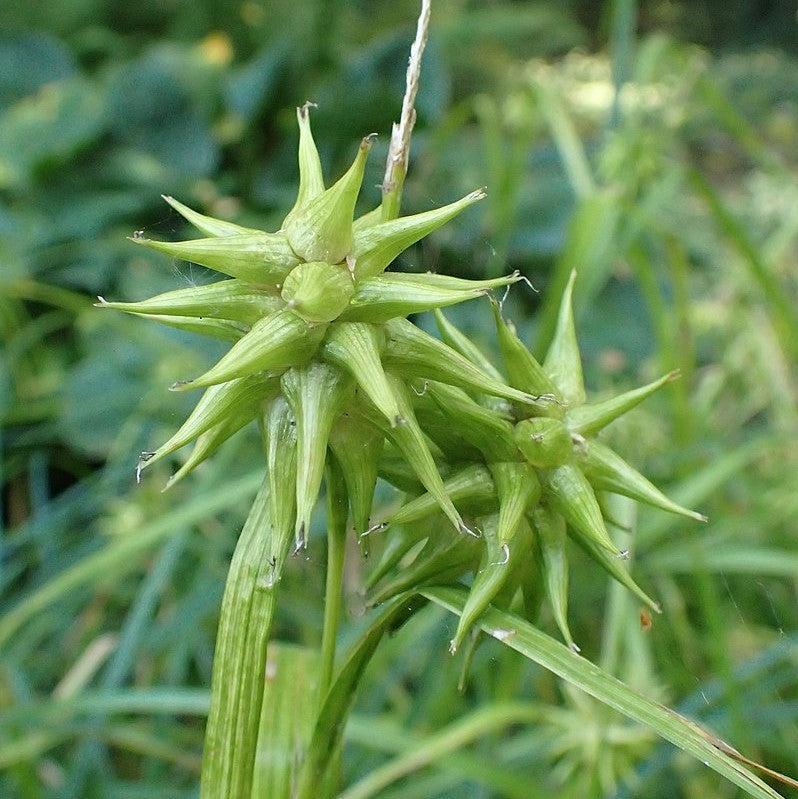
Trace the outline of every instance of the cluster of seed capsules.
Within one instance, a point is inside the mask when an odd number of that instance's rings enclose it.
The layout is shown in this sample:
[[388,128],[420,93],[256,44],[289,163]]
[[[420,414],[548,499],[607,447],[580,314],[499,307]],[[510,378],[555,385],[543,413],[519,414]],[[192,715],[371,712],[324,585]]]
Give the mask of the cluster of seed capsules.
[[[300,182],[296,202],[277,233],[267,233],[196,213],[172,198],[164,198],[206,237],[184,242],[161,242],[135,236],[133,242],[223,273],[227,279],[131,303],[101,301],[101,305],[234,342],[228,352],[201,377],[173,385],[174,390],[206,389],[179,431],[156,451],[141,454],[140,471],[193,442],[193,449],[168,485],[187,475],[241,428],[256,419],[263,433],[275,560],[282,563],[291,546],[302,549],[327,468],[337,469],[346,488],[351,524],[364,546],[378,532],[384,546],[366,584],[374,604],[405,590],[460,581],[473,574],[468,600],[451,646],[454,653],[489,604],[507,608],[517,601],[528,615],[536,612],[536,597],[546,594],[563,637],[575,649],[567,621],[568,573],[566,543],[568,536],[651,609],[658,608],[630,577],[621,553],[607,532],[602,497],[608,491],[698,520],[703,517],[674,503],[593,435],[672,379],[673,374],[607,401],[586,403],[571,303],[573,276],[564,293],[555,334],[542,365],[532,355],[490,297],[505,370],[501,371],[439,310],[523,279],[517,274],[491,280],[465,280],[441,275],[384,272],[401,252],[485,196],[481,189],[443,208],[405,217],[385,218],[382,208],[353,219],[371,138],[363,139],[351,168],[326,189],[306,107],[298,109]],[[372,523],[372,502],[378,477],[404,492],[405,502],[383,522]],[[416,327],[406,317],[426,310],[435,312],[440,340]]]

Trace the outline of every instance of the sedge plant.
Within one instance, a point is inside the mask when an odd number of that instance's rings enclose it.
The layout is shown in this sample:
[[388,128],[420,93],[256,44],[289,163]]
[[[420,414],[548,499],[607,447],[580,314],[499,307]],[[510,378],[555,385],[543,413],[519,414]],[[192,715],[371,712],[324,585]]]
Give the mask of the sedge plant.
[[[332,797],[340,791],[341,730],[362,671],[382,634],[432,598],[460,614],[450,652],[465,649],[466,665],[491,613],[513,613],[520,623],[535,623],[544,597],[567,647],[565,654],[583,664],[568,624],[568,538],[654,612],[660,607],[632,578],[605,522],[613,521],[607,495],[618,494],[699,521],[703,516],[676,504],[594,435],[676,377],[673,372],[646,386],[600,402],[587,402],[572,307],[575,274],[566,284],[547,356],[539,363],[503,316],[501,304],[490,296],[502,363],[500,368],[445,317],[441,308],[481,297],[524,278],[516,273],[483,281],[385,271],[402,252],[484,198],[481,188],[443,207],[410,216],[398,216],[417,77],[411,74],[401,121],[392,138],[383,203],[356,219],[355,207],[373,137],[363,138],[350,168],[337,181],[326,183],[311,127],[309,103],[297,110],[299,183],[295,202],[276,233],[248,228],[198,213],[169,196],[164,199],[201,233],[201,238],[174,243],[133,236],[132,243],[213,269],[225,278],[209,285],[181,289],[138,302],[99,302],[103,306],[230,342],[230,350],[205,373],[174,383],[175,392],[202,391],[194,409],[170,440],[140,457],[139,476],[191,443],[193,447],[167,485],[185,478],[242,428],[255,421],[263,438],[264,478],[232,557],[220,614],[201,779],[203,798]],[[323,488],[326,499],[327,557],[324,623],[318,651],[302,658],[297,678],[307,683],[292,709],[298,720],[288,725],[289,751],[273,769],[255,763],[272,744],[275,763],[286,741],[274,743],[276,703],[281,701],[273,679],[286,650],[270,640],[281,580],[292,553],[306,549],[312,517]],[[347,658],[336,660],[347,535],[354,534],[364,557],[375,538],[381,547],[364,585],[369,604],[380,607],[376,620]],[[372,507],[378,478],[397,488],[404,499],[392,513],[380,516]],[[434,311],[441,337],[423,332],[407,316]],[[411,56],[411,73],[424,48],[421,35]],[[492,630],[501,641],[516,631]],[[763,784],[745,772],[745,779],[764,791]]]

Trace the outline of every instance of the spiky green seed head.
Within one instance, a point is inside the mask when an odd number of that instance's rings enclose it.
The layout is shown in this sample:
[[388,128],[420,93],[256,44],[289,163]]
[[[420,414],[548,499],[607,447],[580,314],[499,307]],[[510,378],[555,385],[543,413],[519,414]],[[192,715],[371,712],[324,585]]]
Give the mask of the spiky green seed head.
[[[574,275],[565,290],[554,336],[542,364],[535,359],[494,301],[493,312],[506,375],[442,315],[440,308],[480,296],[521,279],[519,275],[474,282],[440,275],[409,275],[383,272],[404,250],[485,197],[482,189],[442,208],[385,221],[378,209],[355,220],[354,213],[372,137],[365,137],[349,170],[326,188],[306,106],[299,110],[299,183],[296,200],[279,231],[269,233],[200,214],[170,197],[165,200],[204,236],[186,242],[163,242],[137,237],[134,244],[203,265],[228,277],[218,283],[170,292],[141,302],[100,305],[233,342],[230,351],[200,377],[174,385],[179,391],[207,388],[192,414],[174,436],[155,452],[144,454],[140,468],[151,465],[195,441],[194,450],[169,484],[181,479],[252,419],[259,419],[270,486],[270,514],[283,539],[293,532],[298,547],[306,545],[312,513],[326,474],[342,474],[335,490],[346,497],[354,530],[386,542],[376,570],[367,583],[375,602],[421,584],[457,581],[476,570],[468,612],[454,640],[457,647],[489,603],[508,604],[519,590],[530,613],[546,592],[563,635],[573,645],[567,626],[565,530],[595,561],[652,607],[657,607],[632,580],[607,529],[597,494],[609,490],[695,519],[699,516],[674,504],[617,455],[590,437],[672,379],[672,375],[612,400],[586,404],[572,303]],[[415,496],[376,526],[370,516],[377,475]],[[434,310],[443,342],[407,321],[409,314]],[[416,546],[419,554],[408,567],[406,559]]]
[[[351,479],[345,475],[355,527],[366,528],[383,443],[388,441],[414,481],[435,493],[436,502],[459,532],[468,529],[445,490],[437,461],[441,456],[414,417],[409,378],[399,366],[389,371],[386,355],[387,323],[414,313],[468,300],[519,279],[517,275],[487,281],[470,281],[436,275],[382,275],[391,262],[406,249],[484,197],[482,189],[439,209],[384,222],[379,212],[353,218],[373,135],[364,138],[348,171],[326,188],[310,120],[310,103],[297,110],[299,183],[295,202],[277,232],[266,232],[201,214],[171,197],[163,198],[202,234],[200,239],[169,243],[136,235],[133,243],[210,268],[230,278],[210,285],[177,290],[138,303],[101,303],[101,305],[233,342],[232,349],[202,375],[174,383],[175,391],[207,390],[194,413],[165,445],[143,457],[140,467],[149,467],[195,440],[199,444],[170,485],[186,475],[251,418],[263,419],[268,468],[295,483],[292,502],[280,502],[281,526],[291,514],[298,545],[303,545],[333,439],[338,458],[350,467]],[[433,371],[450,350],[427,349],[419,358],[420,368]],[[468,378],[488,391],[506,392],[476,368]],[[294,435],[292,459],[273,443]],[[366,448],[360,465],[354,445]],[[273,485],[272,498],[283,494]]]
[[[542,365],[532,356],[511,324],[503,318],[499,303],[491,301],[506,375],[497,369],[480,350],[438,311],[438,325],[445,340],[456,349],[459,357],[447,365],[443,359],[427,359],[424,372],[413,360],[426,347],[435,350],[422,333],[411,331],[401,319],[388,324],[386,354],[389,362],[406,373],[424,377],[424,391],[415,400],[420,417],[431,431],[445,423],[450,440],[462,439],[480,451],[479,461],[488,468],[491,479],[482,481],[483,504],[469,520],[474,528],[487,536],[466,607],[451,648],[457,649],[486,606],[521,591],[530,610],[537,606],[535,597],[547,595],[557,624],[568,645],[577,650],[567,624],[567,536],[651,609],[659,613],[659,607],[634,581],[611,535],[600,499],[607,490],[697,521],[705,518],[674,503],[608,447],[591,437],[677,376],[673,373],[643,387],[594,404],[586,401],[572,305],[573,275],[562,298],[555,335]],[[412,528],[413,522],[437,512],[434,496],[428,493],[412,500],[389,519],[394,527],[399,520]],[[490,376],[491,385],[468,379],[471,366]],[[524,568],[511,568],[532,543],[533,555]],[[465,449],[450,447],[445,455],[456,462]],[[510,400],[501,407],[485,391]],[[519,401],[518,394],[537,397],[534,403]],[[472,465],[457,475],[477,475]],[[498,515],[487,503],[491,498],[499,509]],[[448,485],[454,490],[459,485],[454,478]],[[474,497],[479,495],[475,484],[470,485]],[[466,510],[458,496],[457,509]],[[448,374],[459,368],[459,376]]]

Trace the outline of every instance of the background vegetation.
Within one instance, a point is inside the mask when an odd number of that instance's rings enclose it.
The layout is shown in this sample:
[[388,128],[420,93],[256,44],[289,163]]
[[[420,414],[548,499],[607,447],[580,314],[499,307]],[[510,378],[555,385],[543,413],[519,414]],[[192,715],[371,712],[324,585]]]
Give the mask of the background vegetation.
[[[256,434],[240,437],[190,479],[162,495],[171,466],[159,467],[136,487],[133,472],[138,453],[169,436],[189,408],[165,388],[175,379],[200,372],[218,350],[194,337],[94,310],[94,295],[134,300],[208,278],[202,269],[135,250],[124,239],[137,229],[169,238],[184,224],[158,197],[167,193],[210,213],[271,230],[293,200],[296,105],[309,98],[318,103],[313,125],[328,172],[341,172],[361,134],[380,132],[366,187],[379,183],[391,121],[397,117],[417,4],[408,0],[212,0],[122,3],[105,0],[9,0],[0,11],[0,482],[2,486],[0,603],[0,796],[125,799],[194,796],[218,609],[229,557],[262,468]],[[788,3],[731,1],[483,2],[436,0],[404,208],[420,211],[487,184],[489,199],[404,259],[403,268],[479,276],[520,268],[538,289],[512,288],[504,308],[528,342],[546,343],[563,279],[577,266],[579,321],[588,384],[597,394],[678,367],[684,377],[612,430],[613,444],[677,497],[711,516],[707,529],[645,509],[635,521],[635,577],[662,601],[665,614],[643,632],[636,604],[585,561],[571,584],[572,629],[585,654],[647,694],[710,727],[744,753],[786,773],[798,773],[798,479],[796,361],[798,354],[798,71],[795,9]],[[346,738],[344,770],[349,784],[416,747],[438,746],[435,759],[373,794],[388,797],[734,797],[737,789],[493,641],[481,647],[459,692],[460,660],[446,653],[454,618],[430,606],[382,647],[368,670]],[[305,560],[292,561],[280,607],[279,638],[316,644],[321,626],[324,538],[320,517]],[[473,302],[449,316],[491,345],[488,304]],[[361,564],[350,558],[347,636],[359,629]],[[538,705],[533,724],[506,703]]]

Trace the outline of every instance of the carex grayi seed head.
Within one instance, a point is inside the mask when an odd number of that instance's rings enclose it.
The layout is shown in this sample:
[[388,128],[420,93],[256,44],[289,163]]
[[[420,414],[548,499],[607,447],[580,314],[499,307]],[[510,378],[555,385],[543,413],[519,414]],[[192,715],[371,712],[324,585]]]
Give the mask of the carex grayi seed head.
[[[310,123],[310,103],[297,110],[299,129],[299,184],[296,201],[276,233],[247,228],[197,213],[169,196],[164,199],[202,234],[200,238],[179,242],[157,241],[137,235],[132,243],[213,269],[225,277],[210,285],[179,289],[139,302],[99,302],[103,306],[232,341],[229,351],[205,373],[174,383],[174,391],[203,390],[193,412],[172,438],[153,452],[142,453],[138,474],[194,441],[194,449],[167,486],[186,476],[248,422],[258,418],[265,438],[283,435],[278,444],[266,442],[268,468],[280,468],[280,485],[273,485],[272,502],[280,501],[282,524],[292,526],[297,547],[306,546],[310,518],[323,482],[327,459],[333,457],[343,469],[353,525],[358,534],[369,530],[372,498],[378,473],[390,480],[391,468],[379,465],[382,459],[392,460],[398,486],[408,477],[442,509],[456,535],[473,532],[462,519],[445,486],[439,466],[447,459],[416,416],[410,384],[417,374],[500,397],[533,409],[538,398],[500,382],[451,348],[406,322],[406,315],[463,302],[520,279],[517,274],[492,280],[472,281],[432,274],[384,273],[400,253],[486,196],[481,188],[439,209],[391,220],[376,212],[353,218],[373,135],[361,140],[353,163],[341,178],[326,187]],[[291,459],[276,452],[287,445],[296,451]],[[291,416],[291,432],[276,420]]]
[[[609,400],[587,403],[571,302],[575,274],[565,289],[554,337],[542,364],[535,359],[491,299],[504,370],[499,369],[439,310],[521,280],[519,274],[479,282],[432,274],[385,273],[400,253],[484,197],[480,189],[442,208],[390,220],[375,211],[353,218],[372,137],[362,139],[352,165],[338,181],[326,188],[306,106],[299,109],[299,186],[295,203],[277,232],[269,233],[202,215],[169,197],[164,199],[204,236],[185,242],[160,242],[136,236],[132,242],[219,271],[225,278],[211,285],[180,289],[140,302],[104,302],[99,305],[234,342],[228,352],[204,374],[174,383],[174,391],[203,390],[194,410],[177,432],[154,452],[142,453],[138,473],[194,441],[194,449],[166,486],[186,476],[248,422],[258,418],[263,432],[273,517],[285,539],[293,533],[297,549],[306,547],[310,521],[331,457],[343,475],[351,522],[365,552],[375,532],[384,540],[383,551],[365,585],[375,603],[426,584],[456,582],[474,571],[469,597],[450,648],[456,652],[490,603],[508,607],[516,600],[530,616],[545,594],[564,640],[577,650],[568,626],[568,536],[651,609],[659,606],[635,583],[606,527],[602,492],[616,493],[700,521],[703,517],[676,504],[593,435],[674,378],[673,374]],[[372,500],[378,476],[407,493],[409,498],[388,518],[372,524]],[[434,310],[443,341],[432,337],[406,319],[412,313]]]
[[[555,336],[541,365],[502,316],[500,304],[491,299],[504,369],[502,374],[439,310],[436,314],[441,335],[475,368],[509,390],[488,390],[465,378],[444,380],[446,372],[429,373],[421,365],[410,372],[424,377],[423,388],[413,393],[417,415],[433,439],[441,428],[450,441],[462,440],[466,444],[450,446],[440,467],[445,473],[444,488],[458,511],[484,536],[479,547],[454,549],[455,539],[449,532],[433,525],[417,535],[405,534],[405,552],[425,537],[428,541],[411,566],[416,579],[432,583],[474,572],[469,595],[450,649],[456,652],[490,602],[507,608],[516,600],[528,615],[537,612],[537,597],[546,596],[564,640],[578,652],[567,621],[568,585],[567,539],[568,535],[614,578],[633,592],[645,605],[658,612],[658,605],[634,582],[624,562],[626,554],[617,548],[608,531],[602,500],[605,492],[616,493],[693,520],[705,521],[704,517],[673,502],[594,435],[677,376],[671,373],[648,385],[601,402],[587,403],[572,308],[573,274],[563,294]],[[414,498],[396,511],[382,526],[387,529],[425,524],[440,508],[431,492]],[[407,587],[407,574],[389,575],[401,556],[391,546],[391,567],[379,562],[369,583],[375,600],[382,600]],[[532,403],[512,397],[510,389],[538,398]],[[389,361],[398,362],[402,356],[388,349]],[[390,323],[388,335],[402,324]]]

